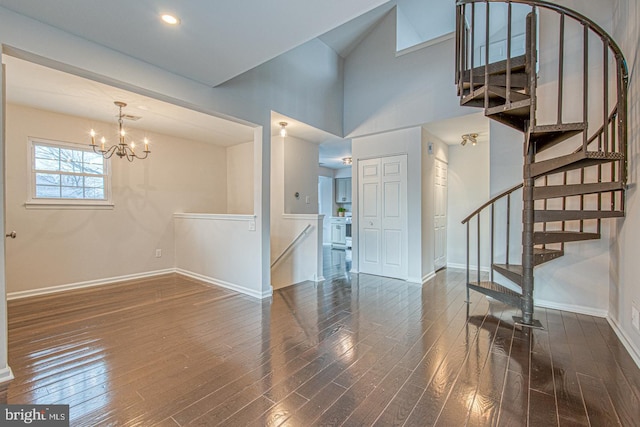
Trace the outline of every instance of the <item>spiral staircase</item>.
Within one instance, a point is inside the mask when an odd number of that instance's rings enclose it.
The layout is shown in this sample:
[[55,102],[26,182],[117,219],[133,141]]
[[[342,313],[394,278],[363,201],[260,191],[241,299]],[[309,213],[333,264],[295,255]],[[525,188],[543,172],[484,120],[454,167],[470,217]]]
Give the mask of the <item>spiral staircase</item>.
[[[534,319],[534,267],[563,256],[567,243],[600,238],[603,219],[623,217],[627,171],[627,92],[628,74],[625,59],[615,41],[597,24],[582,14],[550,2],[531,0],[458,0],[456,17],[456,81],[461,106],[483,107],[486,117],[523,132],[523,181],[488,201],[463,220],[467,228],[467,289],[479,292],[520,309],[523,316],[514,318],[522,326],[541,327],[540,322]],[[489,257],[491,268],[489,274],[483,274],[480,266]],[[510,280],[509,285],[496,283],[496,273]],[[515,204],[521,201],[522,221],[510,219],[521,209]],[[521,249],[514,243],[521,228]],[[511,260],[519,257],[520,263]]]

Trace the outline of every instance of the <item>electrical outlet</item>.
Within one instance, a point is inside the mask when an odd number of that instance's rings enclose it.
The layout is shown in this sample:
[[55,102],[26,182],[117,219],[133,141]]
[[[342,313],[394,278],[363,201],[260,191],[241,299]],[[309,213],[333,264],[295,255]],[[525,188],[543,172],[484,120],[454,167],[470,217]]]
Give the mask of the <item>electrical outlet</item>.
[[254,221],[250,221],[249,224],[249,231],[255,231],[256,229],[256,222]]
[[155,257],[156,256],[158,258],[160,258],[162,255],[162,250],[160,249],[156,249]]
[[305,200],[306,204],[310,204],[310,196],[306,196]]
[[640,331],[640,314],[637,308],[635,304],[636,303],[632,304],[632,325],[639,333]]

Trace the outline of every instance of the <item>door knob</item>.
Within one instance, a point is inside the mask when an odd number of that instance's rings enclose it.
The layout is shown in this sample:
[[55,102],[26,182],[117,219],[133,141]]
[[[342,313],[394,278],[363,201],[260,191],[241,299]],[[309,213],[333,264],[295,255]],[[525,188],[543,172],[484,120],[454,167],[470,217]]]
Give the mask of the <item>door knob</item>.
[[9,238],[15,239],[17,237],[17,233],[14,231],[11,232],[7,234],[6,233],[6,237],[11,237]]
[[373,222],[371,220],[370,222],[370,226],[373,226]]

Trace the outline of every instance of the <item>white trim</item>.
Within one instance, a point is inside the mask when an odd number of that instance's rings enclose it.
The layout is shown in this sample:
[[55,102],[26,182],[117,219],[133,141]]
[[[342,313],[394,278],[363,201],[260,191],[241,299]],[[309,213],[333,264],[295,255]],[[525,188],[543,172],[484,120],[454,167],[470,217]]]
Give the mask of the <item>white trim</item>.
[[245,215],[223,214],[216,214],[194,213],[174,213],[174,219],[187,219],[208,220],[231,221],[253,221],[256,219],[256,215]]
[[113,209],[114,204],[112,197],[112,173],[110,159],[103,159],[103,174],[99,176],[104,177],[104,199],[77,199],[55,198],[39,198],[35,197],[36,190],[35,173],[35,144],[45,145],[57,148],[67,148],[73,150],[94,153],[90,145],[75,142],[63,141],[49,139],[29,136],[27,163],[28,177],[27,181],[28,189],[27,193],[28,199],[25,203],[25,208],[46,209]]
[[614,331],[631,357],[640,369],[640,351],[628,337],[624,331],[613,318],[607,315],[607,321]]
[[431,280],[436,277],[436,275],[435,271],[433,271],[423,276],[422,280],[422,284],[424,284],[430,280]]
[[395,57],[397,57],[417,51],[440,43],[450,39],[453,39],[455,35],[455,32],[451,32],[443,35],[426,41],[403,49],[396,51]]
[[538,298],[534,298],[534,306],[538,307],[564,311],[592,316],[597,317],[604,318],[608,317],[608,310],[600,309],[578,305],[568,304],[561,303],[537,299]]
[[66,291],[86,288],[111,284],[130,280],[147,278],[174,273],[176,269],[170,268],[171,269],[159,270],[149,272],[126,275],[109,278],[93,280],[69,284],[16,292],[11,292],[7,294],[7,300],[13,300],[56,293]]
[[[451,268],[458,269],[466,270],[467,267],[466,264],[448,263],[447,264],[447,268]],[[491,269],[487,266],[481,266],[479,271],[489,273]],[[475,265],[470,265],[469,268],[471,272],[477,271],[477,266]]]
[[404,280],[407,282],[412,283],[421,284],[423,283],[420,277],[408,277]]
[[50,200],[33,200],[25,202],[24,206],[28,209],[75,209],[84,210],[82,209],[91,210],[113,210],[115,205],[108,201],[100,203],[101,202],[93,202],[86,200],[82,200],[83,203],[79,203],[80,201],[65,202],[60,200],[69,200],[67,199],[58,199],[54,200],[48,199]]
[[282,218],[284,219],[293,220],[315,220],[313,221],[321,220],[323,219],[325,215],[323,214],[282,214]]
[[11,381],[15,378],[10,367],[8,365],[6,368],[0,369],[0,387],[6,383],[10,382]]
[[218,279],[192,272],[178,268],[176,268],[175,272],[191,278],[205,282],[209,284],[225,288],[259,299],[263,299],[271,297],[274,289],[271,287],[266,291],[261,293],[243,286],[235,284]]

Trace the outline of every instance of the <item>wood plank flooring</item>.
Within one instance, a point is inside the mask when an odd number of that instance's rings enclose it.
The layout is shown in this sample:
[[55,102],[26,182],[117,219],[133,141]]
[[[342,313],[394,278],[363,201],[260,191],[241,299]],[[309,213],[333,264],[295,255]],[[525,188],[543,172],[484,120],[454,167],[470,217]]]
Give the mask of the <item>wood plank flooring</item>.
[[[323,284],[305,283],[276,291],[271,300],[261,301],[174,275],[9,302],[9,361],[16,377],[8,391],[9,403],[69,404],[73,426],[117,425],[122,426],[308,426],[313,425],[336,426],[464,426],[638,425],[640,418],[640,372],[605,320],[553,310],[538,310],[536,316],[545,325],[545,330],[523,331],[514,328],[511,309],[473,293],[467,314],[463,271],[445,270],[424,286],[374,276],[331,273]],[[328,267],[344,265],[338,255]]]

